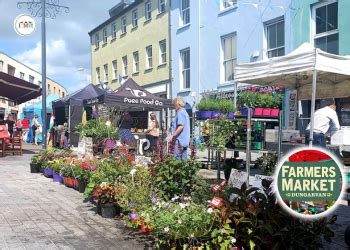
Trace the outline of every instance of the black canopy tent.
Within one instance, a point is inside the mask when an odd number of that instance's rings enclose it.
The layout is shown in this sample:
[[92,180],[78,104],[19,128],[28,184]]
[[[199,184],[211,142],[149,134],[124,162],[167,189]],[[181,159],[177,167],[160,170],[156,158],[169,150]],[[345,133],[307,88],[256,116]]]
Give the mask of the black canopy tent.
[[149,92],[140,86],[130,77],[126,82],[113,93],[108,93],[104,92],[104,94],[98,97],[94,98],[87,98],[84,102],[85,105],[98,104],[104,104],[110,107],[114,107],[122,111],[158,111],[169,108],[172,108],[172,101],[168,99],[161,98]]
[[[52,102],[53,109],[55,116],[55,120],[56,124],[60,124],[61,126],[64,122],[68,122],[68,124],[70,131],[77,125],[82,122],[82,115],[84,110],[83,105],[85,99],[97,98],[105,94],[105,91],[92,84],[89,84],[83,88],[73,93],[62,98]],[[79,136],[73,133],[70,133],[70,144],[76,146],[77,146],[79,140]]]
[[40,86],[31,83],[24,80],[11,75],[7,74],[3,72],[0,72],[0,96],[6,99],[7,100],[12,101],[17,105],[39,97],[41,94],[41,90]]

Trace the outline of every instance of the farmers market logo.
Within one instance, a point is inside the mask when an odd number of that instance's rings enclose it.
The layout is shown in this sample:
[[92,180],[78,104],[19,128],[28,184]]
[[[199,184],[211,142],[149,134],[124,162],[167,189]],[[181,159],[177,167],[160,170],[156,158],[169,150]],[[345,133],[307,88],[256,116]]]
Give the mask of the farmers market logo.
[[307,148],[293,152],[282,161],[280,162],[277,175],[277,189],[280,200],[283,206],[291,212],[300,215],[305,215],[309,218],[325,212],[334,207],[334,203],[338,201],[341,196],[343,177],[340,166],[337,162],[335,158],[328,153],[320,149],[313,149]]
[[34,18],[33,17],[29,15],[22,14],[18,16],[17,16],[14,22],[14,28],[17,34],[24,36],[32,34],[35,30],[36,27]]

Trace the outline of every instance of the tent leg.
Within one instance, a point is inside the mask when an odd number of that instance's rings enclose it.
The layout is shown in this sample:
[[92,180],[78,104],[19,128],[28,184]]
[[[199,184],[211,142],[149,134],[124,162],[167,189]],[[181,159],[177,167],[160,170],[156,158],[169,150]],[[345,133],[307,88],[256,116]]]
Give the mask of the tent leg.
[[248,176],[247,179],[247,186],[249,186],[250,167],[251,155],[251,120],[252,112],[251,108],[248,108],[247,126],[247,136],[246,141],[247,139],[246,152],[246,171]]
[[313,140],[314,122],[315,105],[316,93],[317,77],[317,73],[316,68],[313,72],[312,90],[311,108],[311,115],[310,132],[310,139],[309,146],[311,147],[313,144]]

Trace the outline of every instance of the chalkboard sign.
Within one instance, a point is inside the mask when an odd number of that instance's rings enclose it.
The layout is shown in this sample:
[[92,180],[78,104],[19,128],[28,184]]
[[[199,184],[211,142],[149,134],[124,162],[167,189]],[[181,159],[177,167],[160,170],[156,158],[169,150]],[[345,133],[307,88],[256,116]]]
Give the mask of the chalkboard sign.
[[238,188],[240,189],[243,183],[247,181],[248,175],[246,172],[241,171],[234,169],[232,169],[231,174],[229,180],[229,185],[232,185],[230,186]]

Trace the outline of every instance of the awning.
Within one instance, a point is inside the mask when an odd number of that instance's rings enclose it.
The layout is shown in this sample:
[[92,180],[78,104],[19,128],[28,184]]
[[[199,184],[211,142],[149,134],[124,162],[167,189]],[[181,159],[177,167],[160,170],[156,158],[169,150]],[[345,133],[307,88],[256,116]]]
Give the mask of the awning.
[[8,99],[8,100],[12,101],[17,105],[39,97],[41,94],[41,90],[40,86],[30,83],[24,80],[5,73],[4,72],[0,72],[0,96]]

